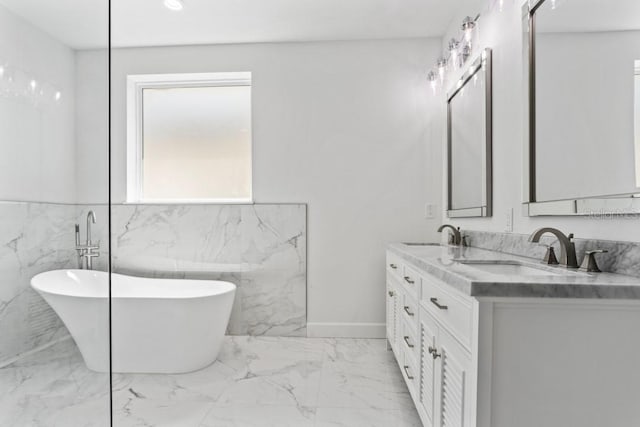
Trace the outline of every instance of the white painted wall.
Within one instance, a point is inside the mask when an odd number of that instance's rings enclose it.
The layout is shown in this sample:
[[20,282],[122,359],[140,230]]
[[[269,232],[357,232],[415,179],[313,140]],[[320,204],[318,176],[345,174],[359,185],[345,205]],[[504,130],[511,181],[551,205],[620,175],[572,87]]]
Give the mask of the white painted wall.
[[[116,49],[112,56],[112,120],[113,202],[125,201],[126,74],[134,74],[251,71],[253,79],[254,198],[257,203],[308,202],[308,319],[310,323],[365,323],[350,331],[370,330],[384,322],[385,244],[396,241],[421,241],[436,238],[435,230],[440,222],[438,206],[435,219],[425,219],[426,202],[439,205],[441,186],[440,147],[427,142],[442,137],[440,122],[429,125],[430,110],[433,106],[425,74],[439,53],[440,41],[433,38],[389,41],[255,44],[132,49]],[[100,147],[94,152],[82,149],[81,166],[98,164],[103,155]],[[89,201],[91,193],[87,188],[81,198]],[[94,52],[81,52],[79,56],[99,54]],[[318,334],[330,329],[320,325]],[[89,173],[93,167],[85,167],[84,172]],[[87,124],[84,134],[93,127]]]
[[[74,51],[0,6],[0,64],[4,69],[0,82],[0,150],[0,200],[55,202],[72,203],[75,197],[74,84]],[[44,81],[61,91],[62,97],[58,103],[37,106],[29,101],[26,95],[7,95],[7,90],[15,90],[18,84],[25,91],[32,79],[37,82],[36,91],[41,88]],[[14,83],[8,82],[11,75]],[[52,97],[54,92],[46,92]]]
[[[498,1],[486,0],[479,23],[475,48],[476,54],[483,48],[490,46],[493,50],[493,103],[494,133],[493,138],[494,160],[494,217],[447,221],[463,228],[487,231],[505,232],[507,210],[513,209],[515,213],[514,222],[514,233],[528,233],[541,226],[554,226],[566,232],[573,232],[579,238],[595,238],[628,241],[640,241],[639,218],[599,219],[563,217],[527,217],[522,214],[521,204],[523,200],[523,150],[525,146],[524,123],[525,89],[523,79],[523,26],[521,18],[521,0],[505,0],[501,12]],[[458,33],[458,24],[455,20],[447,34]],[[569,161],[564,173],[577,173]],[[554,171],[560,181],[563,171]],[[470,15],[478,11],[470,11]],[[445,143],[444,137],[440,142]],[[455,81],[455,75],[451,81]]]
[[108,153],[109,123],[108,119],[109,101],[108,78],[109,80],[108,52],[105,48],[100,50],[76,51],[75,69],[76,73],[76,92],[75,131],[75,153],[76,203],[101,204],[108,203]]

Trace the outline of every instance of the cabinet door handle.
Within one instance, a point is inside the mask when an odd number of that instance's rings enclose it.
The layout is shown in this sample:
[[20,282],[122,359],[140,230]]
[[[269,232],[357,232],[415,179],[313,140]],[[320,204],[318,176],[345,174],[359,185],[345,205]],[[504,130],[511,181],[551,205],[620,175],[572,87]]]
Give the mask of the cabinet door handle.
[[430,301],[437,307],[442,310],[447,310],[448,308],[448,306],[447,305],[443,305],[439,304],[438,299],[436,298],[430,298]]
[[393,291],[388,291],[388,293],[389,297],[393,297],[395,295]]
[[405,276],[404,279],[407,283],[412,284],[416,283],[414,282],[416,281],[412,280],[410,276]]
[[397,265],[392,263],[388,265],[390,266],[390,267],[395,270],[396,268],[397,270]]
[[409,309],[411,307],[407,306],[404,306],[404,311],[410,316],[414,316],[414,312],[413,314]]
[[437,353],[437,349],[431,346],[429,346],[428,349],[428,351],[432,356],[434,360],[441,356],[441,354]]
[[414,378],[414,377],[410,375],[408,370],[409,368],[409,366],[408,365],[404,365],[404,370],[406,375],[409,380],[413,380]]
[[414,345],[409,342],[409,336],[405,336],[403,337],[406,344],[409,348],[414,348]]

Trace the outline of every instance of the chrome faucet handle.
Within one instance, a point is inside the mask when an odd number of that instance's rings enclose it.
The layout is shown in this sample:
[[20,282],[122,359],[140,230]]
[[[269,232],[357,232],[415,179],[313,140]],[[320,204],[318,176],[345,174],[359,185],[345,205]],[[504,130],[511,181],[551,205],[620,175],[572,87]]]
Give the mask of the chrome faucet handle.
[[597,273],[601,271],[598,266],[595,257],[596,254],[605,253],[609,252],[606,250],[590,250],[585,252],[585,256],[581,265],[579,269],[580,271],[591,272]]
[[545,255],[543,259],[543,263],[549,265],[558,265],[559,263],[555,253],[555,248],[551,245],[541,244],[538,246],[541,246],[546,247],[546,251]]

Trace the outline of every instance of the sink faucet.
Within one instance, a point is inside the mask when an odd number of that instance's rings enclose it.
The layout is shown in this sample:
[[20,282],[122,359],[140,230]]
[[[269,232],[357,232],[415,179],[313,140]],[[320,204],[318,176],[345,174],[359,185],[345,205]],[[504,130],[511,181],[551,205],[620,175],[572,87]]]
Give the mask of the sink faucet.
[[575,244],[572,242],[573,234],[566,235],[557,229],[549,227],[541,228],[533,232],[529,237],[529,242],[538,243],[543,234],[549,233],[554,235],[558,239],[561,250],[559,262],[562,265],[568,268],[578,268],[577,258]]
[[[93,252],[99,249],[99,241],[97,244],[93,244],[91,234],[91,225],[96,223],[96,216],[94,211],[90,210],[87,215],[86,227],[87,225],[86,234],[86,243],[83,245],[80,244],[80,229],[79,224],[75,224],[75,232],[76,250],[78,253],[79,267],[88,269],[89,270],[93,269],[92,260],[99,256],[99,252]],[[82,262],[86,259],[86,264]]]
[[442,232],[445,228],[449,228],[450,229],[453,236],[453,244],[459,246],[463,245],[463,241],[459,228],[454,227],[453,225],[447,224],[443,224],[438,228],[437,232]]

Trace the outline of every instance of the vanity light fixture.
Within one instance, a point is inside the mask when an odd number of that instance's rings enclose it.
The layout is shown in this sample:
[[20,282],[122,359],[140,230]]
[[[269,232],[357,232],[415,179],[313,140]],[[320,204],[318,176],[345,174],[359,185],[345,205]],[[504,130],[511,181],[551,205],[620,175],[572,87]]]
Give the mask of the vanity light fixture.
[[481,15],[478,15],[474,18],[467,16],[463,21],[461,26],[462,34],[459,38],[451,38],[448,44],[447,55],[439,58],[436,63],[436,66],[428,73],[427,77],[434,91],[438,84],[436,80],[438,76],[440,85],[444,85],[447,70],[451,62],[450,68],[456,70],[463,65],[471,55],[472,51],[472,43],[473,33],[477,25],[477,21]]
[[183,10],[184,6],[184,2],[181,0],[164,0],[164,6],[170,10],[175,11],[179,11]]

